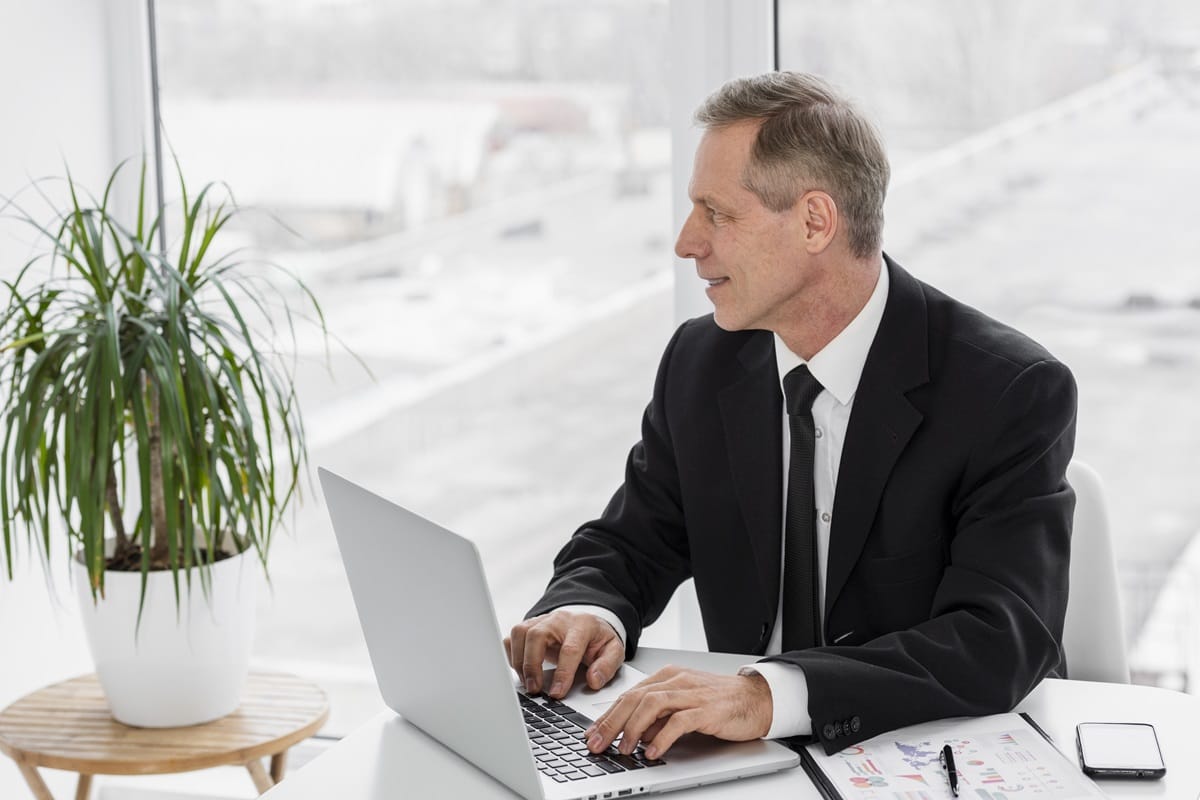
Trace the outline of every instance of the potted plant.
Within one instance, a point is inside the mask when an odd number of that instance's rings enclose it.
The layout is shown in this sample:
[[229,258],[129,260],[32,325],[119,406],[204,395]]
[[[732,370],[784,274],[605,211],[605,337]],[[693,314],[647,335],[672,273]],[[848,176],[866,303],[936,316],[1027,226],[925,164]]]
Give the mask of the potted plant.
[[[113,715],[126,724],[154,727],[196,724],[234,711],[247,673],[253,626],[257,563],[265,570],[268,550],[285,508],[296,498],[306,459],[304,430],[290,367],[274,341],[305,313],[325,332],[320,306],[304,284],[280,268],[241,259],[237,253],[217,255],[217,236],[238,210],[228,189],[211,183],[190,197],[179,170],[180,204],[149,219],[146,208],[146,168],[143,162],[138,185],[136,219],[125,225],[109,204],[124,164],[114,171],[98,203],[67,175],[64,187],[69,199],[46,225],[10,200],[16,219],[33,226],[45,248],[0,289],[0,383],[5,389],[0,437],[0,508],[4,559],[12,579],[13,547],[22,527],[48,563],[52,540],[65,536],[93,657]],[[167,221],[178,238],[169,248],[153,245]],[[269,276],[287,274],[297,291],[289,296]]]

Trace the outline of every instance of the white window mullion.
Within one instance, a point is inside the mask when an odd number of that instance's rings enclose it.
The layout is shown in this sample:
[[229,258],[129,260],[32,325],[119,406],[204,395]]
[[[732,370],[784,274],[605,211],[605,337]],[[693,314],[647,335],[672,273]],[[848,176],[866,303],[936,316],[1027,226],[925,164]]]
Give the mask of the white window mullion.
[[[152,188],[155,181],[150,96],[148,29],[146,0],[109,0],[105,4],[106,63],[108,76],[110,159],[113,166],[127,159],[140,160],[144,155],[147,160],[147,180]],[[136,209],[136,177],[139,167],[131,163],[125,180],[115,188],[117,207],[131,218]],[[147,198],[149,204],[155,203],[152,191]]]
[[[691,122],[695,109],[712,91],[731,78],[759,74],[775,69],[775,4],[773,0],[670,0],[671,73],[672,235],[677,234],[690,210],[687,189],[700,132]],[[678,589],[657,625],[649,630],[647,644],[698,650],[707,650],[693,582],[688,580]],[[690,261],[675,259],[674,312],[677,323],[713,310]],[[677,639],[669,634],[674,629]]]
[[[686,191],[692,168],[692,157],[700,137],[691,120],[696,107],[716,88],[732,78],[763,73],[774,69],[775,8],[773,0],[670,0],[670,28],[671,50],[672,208],[673,234],[678,232],[690,209]],[[691,263],[676,260],[675,314],[677,322],[712,311],[699,280],[688,280],[694,273]]]

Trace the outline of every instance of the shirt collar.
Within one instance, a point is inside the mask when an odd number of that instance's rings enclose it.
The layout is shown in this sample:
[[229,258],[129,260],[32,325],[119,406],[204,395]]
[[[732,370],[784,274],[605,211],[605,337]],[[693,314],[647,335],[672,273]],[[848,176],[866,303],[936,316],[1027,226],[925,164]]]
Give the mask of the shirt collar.
[[[885,263],[881,268],[874,290],[864,306],[851,322],[807,362],[812,375],[843,405],[848,405],[854,397],[869,351],[879,327],[886,304],[889,284],[888,270]],[[806,363],[804,359],[790,351],[778,334],[774,334],[775,353],[781,388],[783,376],[796,367]]]

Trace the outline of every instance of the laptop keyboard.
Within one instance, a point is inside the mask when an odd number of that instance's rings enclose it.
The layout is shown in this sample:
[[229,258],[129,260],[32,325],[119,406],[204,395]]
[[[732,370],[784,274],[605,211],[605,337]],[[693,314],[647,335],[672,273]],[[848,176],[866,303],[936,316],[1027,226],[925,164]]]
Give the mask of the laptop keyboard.
[[537,767],[540,772],[559,783],[656,766],[664,764],[662,759],[648,759],[640,743],[629,757],[620,753],[614,744],[601,753],[593,754],[587,748],[584,731],[594,722],[572,708],[549,697],[532,698],[517,691]]

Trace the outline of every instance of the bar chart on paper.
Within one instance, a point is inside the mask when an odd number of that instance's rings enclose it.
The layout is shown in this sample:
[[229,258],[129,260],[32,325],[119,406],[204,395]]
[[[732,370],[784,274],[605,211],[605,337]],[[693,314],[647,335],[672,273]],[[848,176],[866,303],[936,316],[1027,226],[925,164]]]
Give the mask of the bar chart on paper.
[[846,800],[937,800],[951,796],[948,779],[939,758],[943,745],[950,745],[957,765],[960,796],[980,800],[1067,800],[1105,796],[1083,774],[1019,714],[1007,714],[981,718],[925,723],[885,734],[828,756],[815,744],[806,748],[811,762],[823,775],[827,795]]

